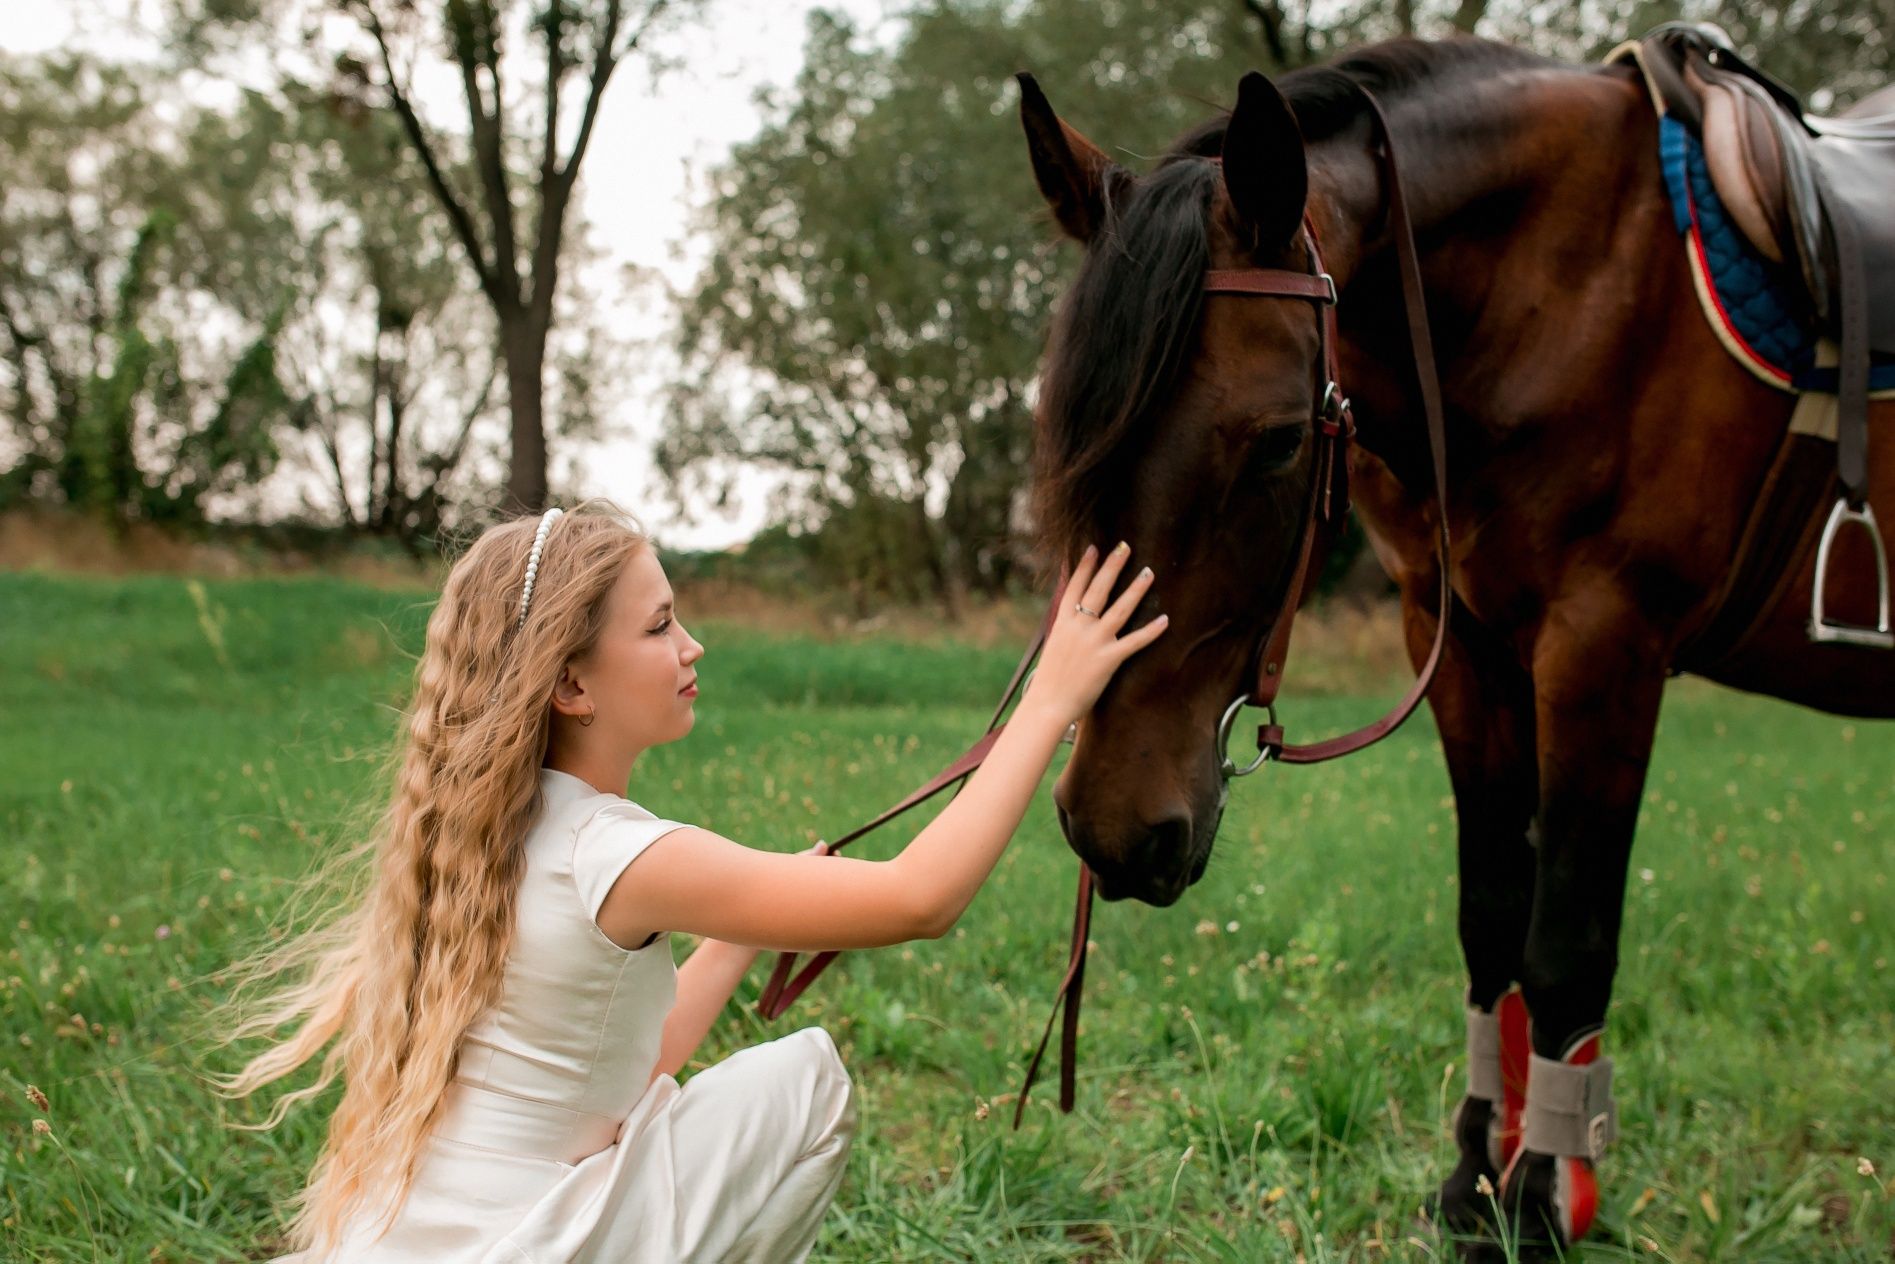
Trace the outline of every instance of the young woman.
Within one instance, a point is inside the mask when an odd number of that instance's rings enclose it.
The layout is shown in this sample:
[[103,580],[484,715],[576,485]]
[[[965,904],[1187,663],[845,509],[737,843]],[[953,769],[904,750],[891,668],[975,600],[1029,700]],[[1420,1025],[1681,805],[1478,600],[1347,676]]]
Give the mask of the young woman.
[[[300,1262],[798,1261],[806,1256],[841,1177],[856,1123],[850,1082],[829,1036],[815,1026],[740,1052],[680,1085],[676,1078],[760,950],[864,948],[944,935],[968,905],[1017,828],[1064,730],[1091,706],[1118,665],[1164,631],[1163,614],[1119,636],[1153,579],[1145,568],[1112,600],[1128,551],[1088,552],[1073,572],[1032,682],[982,768],[895,859],[879,861],[755,850],[698,827],[660,818],[621,795],[641,752],[691,731],[703,648],[680,623],[662,566],[644,533],[608,504],[511,521],[488,529],[453,566],[429,623],[389,803],[363,850],[376,858],[367,897],[334,924],[259,963],[260,978],[294,977],[257,1012],[232,1026],[233,1037],[295,1030],[224,1084],[243,1095],[324,1054],[316,1083],[283,1096],[270,1122],[341,1075],[345,1088],[290,1229]],[[674,930],[705,937],[680,970],[665,936]]]

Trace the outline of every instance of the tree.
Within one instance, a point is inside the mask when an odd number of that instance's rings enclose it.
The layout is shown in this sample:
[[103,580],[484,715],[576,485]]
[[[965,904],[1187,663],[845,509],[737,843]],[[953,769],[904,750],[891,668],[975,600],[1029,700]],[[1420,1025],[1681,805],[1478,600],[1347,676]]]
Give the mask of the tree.
[[[733,463],[763,463],[793,475],[784,512],[808,528],[862,537],[822,551],[845,567],[835,578],[902,598],[929,595],[956,611],[963,588],[1000,589],[1017,567],[1015,500],[1029,451],[1031,394],[1043,324],[1071,258],[1049,233],[1014,120],[1013,72],[1031,66],[1059,79],[1071,109],[1131,153],[1155,151],[1269,49],[1254,12],[1238,3],[1120,7],[1120,21],[1106,28],[1095,4],[1050,0],[1024,10],[1002,2],[940,6],[918,12],[894,49],[866,43],[844,17],[820,12],[811,17],[804,69],[789,95],[766,100],[771,122],[715,175],[702,226],[713,243],[704,273],[683,303],[679,339],[683,368],[673,396],[675,419],[657,456],[680,501],[719,495]],[[1289,50],[1302,46],[1281,22],[1273,30]]]
[[119,518],[199,520],[207,497],[262,478],[278,459],[272,432],[283,405],[273,346],[284,314],[278,302],[219,311],[213,321],[179,281],[205,251],[188,212],[189,164],[171,151],[149,106],[150,86],[139,72],[74,55],[0,62],[0,158],[9,174],[0,202],[0,358],[6,367],[4,404],[17,457],[0,481],[0,502],[37,494]]
[[[690,6],[684,0],[337,0],[181,0],[180,46],[203,55],[221,35],[253,36],[260,30],[307,29],[310,48],[320,48],[329,14],[346,18],[354,30],[334,60],[332,91],[391,113],[423,171],[439,212],[493,313],[505,373],[510,421],[509,501],[521,509],[542,508],[548,492],[545,393],[549,336],[555,321],[573,192],[592,139],[602,95],[619,64],[646,52],[653,37]],[[442,133],[427,123],[414,85],[422,67],[443,64],[458,78],[465,108],[465,132]]]

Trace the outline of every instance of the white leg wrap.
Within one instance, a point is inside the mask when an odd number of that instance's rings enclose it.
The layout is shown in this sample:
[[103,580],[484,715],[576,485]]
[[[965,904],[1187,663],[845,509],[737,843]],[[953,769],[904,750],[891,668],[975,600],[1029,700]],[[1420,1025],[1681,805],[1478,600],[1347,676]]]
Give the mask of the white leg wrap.
[[1503,1099],[1503,1086],[1500,1053],[1500,1031],[1498,1016],[1469,1006],[1466,1011],[1467,1063],[1467,1096],[1499,1104]]
[[1605,1057],[1581,1066],[1545,1058],[1536,1053],[1531,1056],[1524,1120],[1523,1147],[1535,1153],[1600,1160],[1606,1145],[1617,1138],[1616,1105],[1611,1095],[1612,1061]]

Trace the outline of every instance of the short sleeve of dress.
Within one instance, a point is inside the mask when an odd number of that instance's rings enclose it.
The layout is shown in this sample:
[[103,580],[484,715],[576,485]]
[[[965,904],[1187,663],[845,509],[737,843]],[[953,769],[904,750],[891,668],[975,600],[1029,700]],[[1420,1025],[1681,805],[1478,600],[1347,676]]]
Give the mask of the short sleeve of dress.
[[571,870],[586,914],[596,923],[603,900],[623,871],[657,839],[687,824],[657,817],[631,801],[619,800],[602,807],[577,828]]

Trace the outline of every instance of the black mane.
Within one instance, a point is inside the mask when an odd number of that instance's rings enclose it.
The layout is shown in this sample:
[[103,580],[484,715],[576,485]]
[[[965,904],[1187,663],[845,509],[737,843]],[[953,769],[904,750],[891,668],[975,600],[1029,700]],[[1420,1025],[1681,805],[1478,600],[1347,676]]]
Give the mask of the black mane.
[[[1151,173],[1133,182],[1116,171],[1103,184],[1111,192],[1104,220],[1061,307],[1041,383],[1041,429],[1036,450],[1034,509],[1041,539],[1054,565],[1097,534],[1100,506],[1121,500],[1134,460],[1192,349],[1202,303],[1202,276],[1209,262],[1209,210],[1220,176],[1215,164],[1195,160],[1221,154],[1228,113],[1197,127],[1173,144]],[[1390,109],[1411,91],[1426,86],[1443,102],[1444,125],[1452,126],[1456,85],[1511,70],[1551,65],[1544,59],[1509,46],[1466,38],[1434,42],[1403,39],[1375,45],[1323,66],[1298,69],[1274,81],[1293,109],[1306,143],[1320,142],[1349,130],[1364,113],[1359,88],[1368,88]]]

